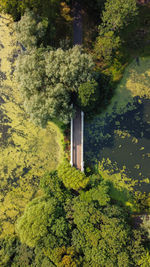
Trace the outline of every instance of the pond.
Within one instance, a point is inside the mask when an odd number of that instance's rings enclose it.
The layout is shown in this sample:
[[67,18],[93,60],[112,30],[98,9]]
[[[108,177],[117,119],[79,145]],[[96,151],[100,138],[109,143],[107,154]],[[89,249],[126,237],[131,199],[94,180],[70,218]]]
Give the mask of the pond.
[[143,192],[150,192],[150,147],[150,58],[141,58],[139,67],[134,60],[125,72],[122,80],[116,89],[116,93],[110,105],[106,111],[96,117],[91,121],[85,121],[85,137],[84,142],[85,160],[87,164],[94,164],[99,162],[105,171],[105,169],[110,171],[110,173],[116,173],[123,172],[130,178],[137,181],[136,188],[141,190]]

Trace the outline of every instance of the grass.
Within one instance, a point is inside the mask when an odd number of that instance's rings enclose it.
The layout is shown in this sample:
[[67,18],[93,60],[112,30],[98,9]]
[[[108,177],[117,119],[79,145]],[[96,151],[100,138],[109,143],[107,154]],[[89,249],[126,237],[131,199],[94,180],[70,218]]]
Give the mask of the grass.
[[38,190],[38,186],[40,178],[46,171],[50,171],[57,168],[58,165],[63,157],[63,149],[62,142],[64,138],[62,133],[56,125],[52,121],[47,125],[46,129],[34,126],[29,120],[24,110],[22,100],[16,85],[13,79],[13,70],[15,67],[15,56],[18,52],[19,48],[16,44],[15,36],[10,28],[6,24],[11,21],[9,17],[3,16],[0,20],[0,56],[1,60],[0,73],[0,142],[0,227],[0,236],[13,233],[15,230],[15,222],[18,217],[23,211],[27,203],[36,195],[41,194]]

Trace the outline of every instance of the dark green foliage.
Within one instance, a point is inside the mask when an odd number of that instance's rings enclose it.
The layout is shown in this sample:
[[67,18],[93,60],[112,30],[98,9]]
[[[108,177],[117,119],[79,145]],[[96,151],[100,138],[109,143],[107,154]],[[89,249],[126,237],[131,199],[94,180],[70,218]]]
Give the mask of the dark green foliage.
[[86,177],[84,173],[78,170],[74,167],[71,167],[69,162],[66,160],[59,166],[58,171],[58,175],[59,177],[62,181],[66,188],[71,189],[73,189],[77,191],[81,189],[86,187],[89,181],[89,178]]
[[103,60],[104,60],[109,63],[113,62],[112,61],[112,60],[116,54],[116,50],[120,47],[120,38],[114,34],[114,31],[109,31],[103,34],[100,33],[100,34],[97,39],[95,46],[95,53],[98,59]]
[[132,21],[137,14],[137,11],[136,0],[126,0],[128,1],[120,0],[107,0],[105,4],[105,8],[102,14],[102,22],[99,27],[99,35],[96,41],[95,46],[95,52],[98,59],[103,60],[103,61],[108,63],[112,63],[112,60],[116,54],[121,44],[121,40],[119,36],[119,32]]
[[121,29],[126,25],[133,20],[133,18],[137,15],[137,11],[136,0],[125,0],[127,1],[121,0],[107,0],[105,4],[105,10],[103,11],[102,20],[102,26],[103,28],[101,30],[106,32],[111,30],[116,32],[117,31]]
[[19,20],[21,15],[20,11],[19,13],[18,10],[18,0],[11,1],[9,0],[2,0],[0,3],[0,9],[1,13],[2,11],[7,14],[10,14],[13,18],[15,20]]
[[8,14],[9,14],[13,17],[14,21],[19,21],[24,14],[27,9],[34,12],[35,16],[40,16],[43,24],[44,23],[45,25],[45,21],[49,21],[48,22],[46,33],[44,40],[43,40],[45,44],[58,45],[60,39],[64,38],[69,34],[70,36],[70,24],[66,22],[61,13],[61,1],[59,0],[28,0],[1,0],[0,3],[0,13],[1,11]]
[[56,171],[50,173],[48,173],[44,175],[44,176],[40,181],[40,186],[41,188],[47,196],[52,197],[54,197],[61,201],[65,201],[67,198],[71,198],[72,197],[71,193],[67,190],[60,179],[59,179]]
[[[35,266],[64,266],[87,266],[96,267],[114,266],[119,267],[138,266],[138,261],[148,262],[148,256],[144,248],[141,233],[138,231],[133,232],[129,222],[130,215],[126,209],[112,204],[109,194],[109,184],[103,181],[98,175],[94,175],[88,178],[84,177],[88,180],[88,185],[77,193],[75,192],[71,195],[65,193],[65,189],[58,177],[57,172],[53,172],[44,176],[41,182],[41,187],[46,194],[46,197],[42,197],[35,199],[29,203],[25,210],[24,214],[19,220],[17,224],[17,228],[21,241],[31,247],[35,248],[33,257]],[[70,175],[68,163],[64,162],[58,172],[59,177],[64,179],[66,175]],[[82,181],[78,188],[85,187],[80,176],[81,173],[73,170],[74,177]],[[73,180],[71,180],[72,184],[67,187],[74,189],[73,185]]]
[[59,12],[59,7],[60,1],[58,0],[42,0],[44,1],[38,0],[36,1],[32,0],[24,0],[20,1],[16,0],[1,0],[0,6],[0,10],[11,15],[15,19],[13,20],[17,20],[20,19],[21,15],[25,14],[24,13],[27,8],[34,11],[37,14],[43,16],[41,17],[46,17],[50,19],[51,21],[56,18],[57,14],[58,10]]
[[11,259],[15,253],[16,245],[16,241],[15,237],[9,237],[9,236],[4,239],[1,238],[0,241],[0,264],[2,264],[1,266],[7,267],[7,265],[8,267],[11,261]]
[[24,244],[21,244],[19,240],[16,236],[6,236],[3,240],[1,237],[0,244],[0,266],[6,267],[10,266],[17,267],[23,266],[22,267],[30,266],[30,264],[34,259],[34,250],[28,247]]
[[[93,202],[89,203],[79,200],[76,200],[73,208],[74,210],[73,216],[74,218],[74,223],[78,226],[73,232],[73,243],[77,250],[84,254],[84,260],[87,265],[94,266],[129,266],[129,264],[134,262],[130,253],[130,249],[128,248],[128,244],[131,244],[132,240],[131,234],[131,230],[127,223],[127,214],[120,208],[116,206],[111,205],[111,206],[103,210],[96,208]],[[142,249],[140,242],[137,249]]]
[[89,185],[88,183],[89,190],[86,190],[86,192],[82,191],[81,190],[80,196],[81,200],[86,202],[88,203],[95,202],[99,203],[99,206],[106,206],[110,201],[109,191],[110,189],[108,183],[106,181],[102,181],[97,175],[92,175],[94,176],[90,176]]
[[47,19],[43,20],[37,15],[35,15],[33,11],[27,10],[26,10],[25,14],[22,16],[20,21],[15,24],[15,29],[17,34],[17,38],[22,45],[27,49],[28,49],[40,46],[41,43],[43,43],[46,36],[46,31],[48,26],[48,22]]
[[94,80],[90,80],[92,81],[87,81],[87,82],[80,85],[78,91],[78,100],[80,107],[81,105],[82,110],[86,111],[90,111],[95,108],[96,105],[99,99],[100,95],[100,91],[98,83]]
[[25,52],[20,55],[17,62],[17,66],[15,71],[16,79],[20,91],[21,91],[24,101],[24,105],[27,112],[29,113],[31,120],[38,124],[43,126],[46,125],[47,121],[57,119],[66,124],[70,121],[70,117],[71,117],[73,113],[73,109],[71,105],[71,99],[73,92],[77,95],[79,86],[84,83],[93,79],[93,71],[94,63],[91,56],[83,52],[83,50],[78,46],[76,46],[71,49],[65,51],[61,49],[53,50],[50,48],[35,48]]
[[52,248],[66,244],[67,244],[68,240],[68,226],[66,221],[64,217],[65,216],[64,211],[62,207],[56,198],[41,197],[35,199],[28,204],[26,208],[23,216],[18,220],[16,228],[19,233],[20,239],[22,243],[26,243],[29,247],[34,247],[39,244],[43,244],[44,247],[48,247]]

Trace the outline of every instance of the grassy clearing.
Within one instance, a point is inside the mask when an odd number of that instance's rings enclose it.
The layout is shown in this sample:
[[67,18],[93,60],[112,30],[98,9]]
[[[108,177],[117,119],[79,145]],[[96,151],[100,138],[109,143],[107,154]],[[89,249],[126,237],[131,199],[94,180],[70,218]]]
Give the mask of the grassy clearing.
[[[45,172],[57,168],[57,166],[63,156],[63,151],[62,144],[63,136],[58,127],[52,122],[44,129],[36,127],[32,124],[24,111],[21,98],[16,85],[13,79],[13,72],[15,65],[15,57],[18,53],[19,49],[16,44],[15,36],[11,31],[11,18],[4,16],[0,20],[0,56],[1,60],[0,69],[0,144],[0,226],[0,236],[14,232],[14,224],[17,218],[23,211],[26,203],[36,195],[41,193],[38,190],[38,186],[40,178]],[[7,27],[6,23],[10,23],[10,27]]]
[[[150,189],[149,164],[149,160],[150,142],[149,138],[150,134],[150,57],[141,57],[139,60],[139,66],[135,59],[126,69],[123,77],[116,89],[114,97],[113,97],[109,106],[103,113],[95,117],[92,122],[87,122],[85,126],[85,157],[88,163],[96,164],[94,162],[100,162],[99,171],[104,178],[110,179],[117,189],[117,184],[128,191],[132,191],[133,188],[148,193]],[[122,202],[128,202],[128,196],[126,199],[122,194]],[[126,188],[127,184],[130,188]]]

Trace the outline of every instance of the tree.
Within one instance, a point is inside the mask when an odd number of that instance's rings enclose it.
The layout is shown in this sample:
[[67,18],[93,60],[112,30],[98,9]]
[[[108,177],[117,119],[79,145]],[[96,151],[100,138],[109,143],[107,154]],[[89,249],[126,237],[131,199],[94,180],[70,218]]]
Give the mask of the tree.
[[150,217],[148,214],[147,216],[142,218],[143,220],[142,224],[143,230],[144,228],[147,233],[148,239],[150,239]]
[[90,80],[92,81],[88,81],[80,85],[78,91],[78,102],[82,109],[86,111],[87,109],[88,111],[94,109],[99,99],[100,93],[99,87],[98,83],[94,80]]
[[27,10],[26,11],[19,22],[15,23],[15,27],[14,27],[17,34],[17,38],[21,44],[22,45],[27,49],[38,47],[42,43],[44,38],[46,35],[46,31],[48,26],[48,22],[47,19],[43,20],[37,15],[35,15],[33,11]]
[[49,173],[47,173],[41,178],[40,183],[40,187],[43,191],[48,197],[54,197],[61,201],[65,202],[66,199],[68,199],[72,198],[72,196],[70,192],[64,185],[60,178],[58,176],[57,171],[53,171]]
[[107,64],[112,62],[112,60],[116,54],[117,50],[119,49],[121,44],[121,40],[119,36],[120,31],[132,21],[137,14],[137,11],[136,0],[126,0],[128,1],[120,0],[107,0],[105,4],[105,8],[103,12],[102,11],[102,16],[101,18],[102,22],[99,27],[99,35],[97,38],[95,45],[95,53],[97,58],[107,63]]
[[42,126],[46,125],[47,121],[56,118],[65,123],[69,123],[68,122],[72,114],[71,100],[69,92],[64,88],[62,83],[53,84],[53,77],[47,77],[45,67],[45,49],[41,48],[37,49],[33,49],[25,52],[19,56],[15,72],[16,78],[17,83],[23,97],[24,101],[24,105],[26,110],[29,115],[30,113],[30,118],[34,123]]
[[72,48],[65,51],[62,49],[53,50],[46,54],[45,58],[46,60],[46,73],[49,79],[51,79],[51,83],[55,85],[59,83],[63,84],[63,87],[67,89],[67,91],[74,92],[78,92],[78,89],[81,84],[88,81],[91,81],[93,77],[93,69],[95,65],[91,56],[84,52],[82,48],[77,45]]
[[140,260],[138,262],[138,266],[145,267],[150,266],[150,255],[149,251],[145,251],[141,256]]
[[58,201],[54,198],[41,197],[33,200],[28,204],[22,217],[18,221],[16,227],[17,231],[19,234],[21,242],[26,244],[30,247],[34,247],[40,244],[44,247],[48,247],[53,248],[64,245],[68,243],[68,226],[66,221],[64,217],[64,211],[62,207]]
[[119,48],[121,43],[120,38],[120,37],[115,35],[113,31],[108,31],[102,35],[100,34],[97,38],[97,42],[96,40],[94,51],[95,49],[95,53],[98,59],[103,60],[110,63],[114,57],[117,49]]
[[[53,172],[45,176],[41,182],[41,187],[47,195],[35,199],[30,202],[26,208],[24,214],[17,222],[17,231],[22,242],[34,249],[34,257],[32,264],[38,266],[56,266],[60,267],[71,266],[85,266],[98,267],[113,266],[119,267],[138,266],[139,262],[144,267],[149,261],[149,255],[143,246],[143,242],[141,232],[137,230],[133,231],[129,222],[130,215],[127,209],[112,204],[109,194],[109,184],[98,175],[93,175],[87,178],[89,183],[86,187],[82,180],[79,172],[75,173],[73,169],[73,175],[76,179],[74,182],[66,165],[62,165],[61,174],[61,178],[57,177],[57,172]],[[63,175],[63,181],[65,176],[70,177],[72,184],[67,186],[74,189],[73,183],[78,182],[80,191],[67,194],[61,180]],[[14,267],[19,254],[15,255],[15,251],[11,250],[14,255]],[[25,260],[29,261],[30,257],[29,252]],[[75,191],[77,186],[76,184]]]
[[89,181],[89,177],[88,179],[85,174],[82,172],[73,167],[71,167],[69,162],[66,160],[61,164],[60,165],[58,169],[58,176],[62,181],[66,188],[71,189],[73,189],[77,191],[81,189],[86,187]]
[[[87,264],[91,266],[118,266],[118,255],[123,252],[126,256],[126,260],[129,264],[129,259],[130,257],[129,252],[127,249],[127,244],[130,238],[129,235],[129,231],[128,227],[123,220],[115,216],[115,214],[110,218],[105,212],[100,209],[96,208],[96,204],[92,201],[90,204],[85,201],[80,201],[78,198],[78,202],[76,199],[73,209],[74,209],[74,222],[77,226],[77,229],[73,230],[73,236],[72,241],[77,250],[84,254],[84,259]],[[123,266],[128,266],[127,264]]]
[[19,20],[21,16],[22,15],[26,12],[25,11],[27,8],[34,11],[35,14],[41,15],[41,17],[47,17],[51,21],[56,18],[59,7],[60,1],[58,0],[42,0],[44,1],[38,0],[37,1],[31,0],[24,0],[20,1],[16,0],[1,0],[0,6],[0,10],[6,13],[11,15],[14,19],[15,20]]
[[78,94],[78,89],[81,84],[88,81],[92,80],[94,63],[91,57],[82,51],[82,49],[78,46],[76,46],[71,49],[65,51],[61,49],[53,50],[50,48],[35,48],[31,50],[26,51],[19,56],[16,67],[15,74],[18,85],[19,90],[20,90],[24,100],[24,105],[27,112],[30,116],[31,120],[40,125],[45,126],[48,120],[52,120],[56,118],[66,124],[69,122],[73,112],[71,105],[71,99],[73,93]]
[[32,262],[32,259],[34,259],[34,250],[28,247],[24,244],[21,244],[18,237],[16,235],[12,236],[11,235],[9,236],[5,236],[5,237],[0,239],[0,266],[6,267],[9,266],[15,267],[24,266],[29,266],[30,262]]
[[133,20],[133,19],[137,14],[137,9],[136,0],[125,0],[127,1],[121,0],[107,0],[105,4],[105,9],[102,14],[102,31],[108,31],[112,30],[113,31],[117,31],[121,29],[125,26],[131,21]]

